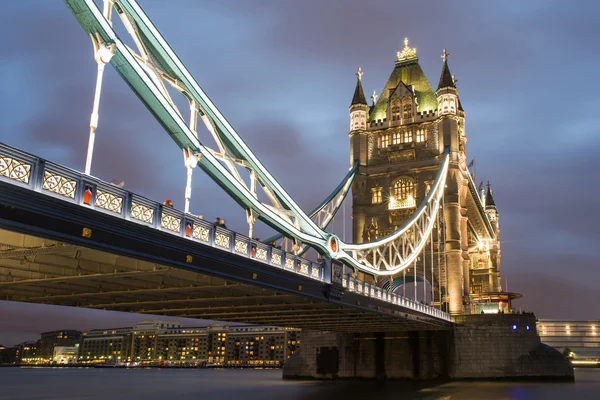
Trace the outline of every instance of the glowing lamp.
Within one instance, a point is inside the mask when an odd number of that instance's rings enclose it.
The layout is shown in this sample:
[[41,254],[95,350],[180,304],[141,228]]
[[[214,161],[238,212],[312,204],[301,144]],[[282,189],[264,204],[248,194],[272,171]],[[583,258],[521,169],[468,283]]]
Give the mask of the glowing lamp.
[[512,330],[516,330],[515,331],[517,330],[517,325],[512,325]]
[[87,205],[90,205],[91,201],[92,192],[91,191],[89,188],[87,188],[84,193],[83,196],[83,203]]
[[191,226],[190,224],[186,224],[185,233],[186,236],[189,237],[191,233]]

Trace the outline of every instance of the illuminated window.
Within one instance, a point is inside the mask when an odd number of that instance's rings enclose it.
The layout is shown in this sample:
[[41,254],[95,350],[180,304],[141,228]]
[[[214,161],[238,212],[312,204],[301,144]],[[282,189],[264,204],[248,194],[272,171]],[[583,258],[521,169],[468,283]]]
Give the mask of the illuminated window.
[[371,189],[372,193],[372,204],[380,204],[382,201],[382,188],[380,187],[376,187]]
[[381,148],[387,148],[389,145],[389,136],[387,134],[383,134],[382,136],[381,134]]
[[401,104],[399,99],[395,98],[393,98],[391,104],[391,117],[392,121],[396,121],[400,120],[400,114]]
[[401,136],[400,132],[395,132],[393,133],[392,134],[392,145],[396,145],[401,143],[400,138],[401,140]]
[[418,143],[424,142],[425,140],[425,130],[423,129],[417,129],[416,133],[416,137],[415,141]]
[[413,130],[408,129],[404,131],[403,136],[403,143],[408,143],[412,142],[412,136],[413,138],[412,131]]
[[403,118],[405,119],[412,118],[412,104],[410,103],[404,103],[403,106]]
[[405,200],[409,198],[410,195],[411,199],[413,197],[414,185],[412,178],[400,178],[394,183],[393,190],[394,197],[398,200]]

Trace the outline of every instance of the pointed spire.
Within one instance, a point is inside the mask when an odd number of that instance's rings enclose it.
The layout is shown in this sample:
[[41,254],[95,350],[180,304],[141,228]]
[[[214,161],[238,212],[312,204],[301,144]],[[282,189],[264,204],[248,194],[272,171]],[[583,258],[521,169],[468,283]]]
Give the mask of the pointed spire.
[[377,102],[378,94],[377,96],[376,90],[373,90],[373,92],[371,96],[372,102],[373,102],[373,106],[375,106]]
[[486,203],[486,208],[489,207],[495,207],[495,203],[493,197],[493,191],[492,191],[490,182],[488,180],[487,185],[487,189],[488,187],[486,198],[485,205]]
[[367,105],[367,103],[362,86],[361,78],[362,78],[363,73],[361,68],[359,67],[357,72],[356,74],[357,78],[357,82],[356,86],[351,105]]
[[443,60],[443,67],[438,87],[438,90],[445,87],[451,87],[456,88],[454,80],[449,70],[447,62],[448,56],[450,55],[445,48],[441,57]]

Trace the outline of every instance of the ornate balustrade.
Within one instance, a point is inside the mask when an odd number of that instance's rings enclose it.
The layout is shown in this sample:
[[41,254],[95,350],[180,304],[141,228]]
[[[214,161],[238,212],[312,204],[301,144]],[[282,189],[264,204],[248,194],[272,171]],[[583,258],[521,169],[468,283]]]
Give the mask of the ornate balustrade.
[[451,318],[449,314],[438,309],[411,299],[386,290],[382,288],[354,278],[349,276],[345,276],[342,282],[343,285],[346,290],[400,306],[451,322]]
[[[202,219],[156,202],[95,178],[47,161],[0,143],[0,180],[104,213],[185,238],[202,245],[206,245],[278,268],[324,282],[330,282],[330,277],[326,276],[323,265],[270,246],[249,238],[241,234],[215,225]],[[344,277],[342,284],[348,290],[366,296],[424,313],[431,316],[449,321],[450,317],[447,313],[350,277]]]

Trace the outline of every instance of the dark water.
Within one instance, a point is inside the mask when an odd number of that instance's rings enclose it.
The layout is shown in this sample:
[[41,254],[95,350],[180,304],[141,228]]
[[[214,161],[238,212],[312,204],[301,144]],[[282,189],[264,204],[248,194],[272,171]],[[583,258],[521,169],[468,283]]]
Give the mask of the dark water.
[[319,382],[315,381],[282,381],[280,370],[224,370],[130,369],[34,369],[0,368],[0,399],[12,399],[67,400],[76,399],[99,400],[140,399],[147,400],[170,399],[276,399],[280,400],[295,399],[327,400],[412,399],[461,400],[500,399],[555,400],[600,399],[600,369],[576,370],[576,383],[466,382],[456,382],[429,386],[397,382],[380,383],[369,381],[352,382],[348,381]]

